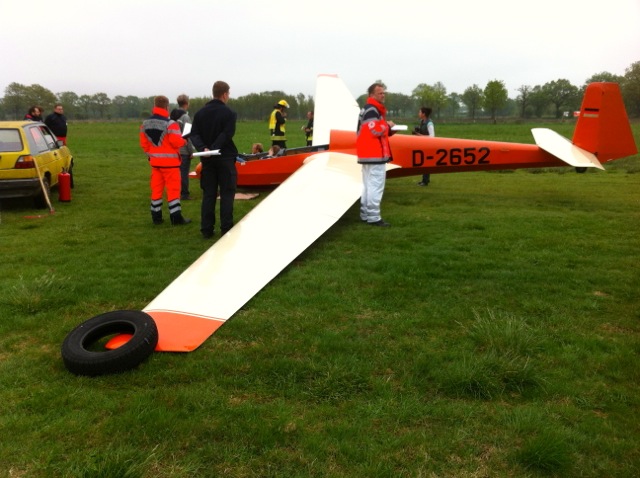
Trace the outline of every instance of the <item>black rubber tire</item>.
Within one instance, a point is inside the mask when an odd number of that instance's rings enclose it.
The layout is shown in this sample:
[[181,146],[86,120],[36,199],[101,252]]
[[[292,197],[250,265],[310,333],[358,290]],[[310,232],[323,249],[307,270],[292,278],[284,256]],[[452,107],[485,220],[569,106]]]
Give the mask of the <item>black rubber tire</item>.
[[[141,311],[131,310],[120,310],[106,313],[96,316],[81,324],[69,333],[62,344],[62,357],[66,368],[72,373],[78,375],[95,376],[107,374],[118,373],[135,368],[153,353],[158,341],[158,332],[155,322],[151,316]],[[97,351],[88,348],[109,336],[122,333],[131,334],[131,339],[120,347],[110,350],[103,347]]]
[[[48,207],[47,201],[43,191],[41,189],[34,197],[34,204],[35,208],[40,209],[44,209]],[[51,188],[49,178],[45,176],[41,179],[43,180],[43,185],[47,192],[49,199],[51,199]]]

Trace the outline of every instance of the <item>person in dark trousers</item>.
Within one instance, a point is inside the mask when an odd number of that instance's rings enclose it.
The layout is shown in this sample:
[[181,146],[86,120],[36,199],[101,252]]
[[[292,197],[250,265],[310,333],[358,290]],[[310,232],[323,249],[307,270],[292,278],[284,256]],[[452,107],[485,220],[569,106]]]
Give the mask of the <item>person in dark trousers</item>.
[[163,223],[162,212],[163,196],[165,189],[169,208],[171,225],[186,225],[192,221],[182,216],[180,198],[180,157],[179,150],[186,142],[182,137],[179,125],[174,121],[170,120],[168,111],[169,99],[165,96],[156,96],[151,116],[141,124],[139,136],[141,147],[148,157],[152,170],[150,183],[151,187],[151,216],[154,224],[159,225]]
[[66,146],[67,126],[67,120],[64,114],[64,110],[62,104],[55,104],[53,112],[45,118],[44,122],[51,130],[57,138],[57,139],[62,141]]
[[[419,126],[416,127],[413,132],[413,135],[422,136],[426,136],[435,137],[435,132],[434,125],[430,117],[433,109],[426,107],[421,107],[418,114],[420,121]],[[420,186],[427,186],[430,182],[430,174],[423,174],[422,179],[418,184]]]
[[286,111],[289,107],[289,104],[284,100],[280,100],[274,107],[274,109],[270,115],[269,122],[269,127],[272,144],[272,147],[276,145],[282,148],[286,148]]
[[233,213],[234,201],[237,182],[237,174],[235,163],[238,151],[233,139],[236,128],[237,114],[227,106],[230,95],[230,87],[225,81],[216,81],[213,86],[213,99],[197,112],[194,117],[191,136],[191,140],[195,148],[199,151],[206,151],[219,150],[220,155],[205,156],[201,157],[202,168],[200,181],[203,192],[201,211],[201,233],[205,239],[213,237],[214,233],[216,201],[219,189],[220,197],[220,231],[222,236],[234,226]]
[[[181,164],[180,168],[181,176],[181,200],[192,200],[189,190],[189,176],[193,151],[193,146],[187,134],[186,137],[186,144],[180,148]],[[172,120],[178,122],[181,131],[184,135],[185,124],[191,124],[192,121],[188,113],[189,101],[189,96],[182,94],[177,97],[178,108],[173,109],[170,116]]]
[[386,163],[392,160],[388,136],[392,134],[391,130],[395,124],[386,120],[386,109],[384,105],[386,92],[384,84],[374,83],[368,89],[368,97],[365,105],[360,112],[357,128],[356,150],[357,154],[357,162],[362,165],[363,192],[361,198],[360,217],[362,221],[372,226],[387,227],[391,225],[381,218],[381,203],[385,186],[386,176]]

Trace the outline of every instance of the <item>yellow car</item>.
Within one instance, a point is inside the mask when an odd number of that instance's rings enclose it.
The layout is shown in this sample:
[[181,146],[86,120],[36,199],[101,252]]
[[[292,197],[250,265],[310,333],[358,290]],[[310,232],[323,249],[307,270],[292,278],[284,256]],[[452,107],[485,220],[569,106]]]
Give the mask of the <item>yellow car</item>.
[[[47,207],[43,189],[50,193],[50,188],[58,184],[58,174],[65,171],[72,175],[73,165],[73,157],[67,146],[57,139],[46,125],[40,122],[26,121],[0,121],[0,199],[20,197],[34,197],[36,207]],[[39,175],[43,179],[40,183]],[[71,177],[71,186],[74,181]]]

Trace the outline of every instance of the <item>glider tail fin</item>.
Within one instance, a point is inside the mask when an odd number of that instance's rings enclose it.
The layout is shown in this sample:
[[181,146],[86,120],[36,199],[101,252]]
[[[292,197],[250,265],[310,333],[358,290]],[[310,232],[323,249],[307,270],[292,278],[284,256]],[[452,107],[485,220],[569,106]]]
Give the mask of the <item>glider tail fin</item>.
[[356,131],[357,124],[360,108],[357,102],[343,81],[337,75],[327,74],[322,74],[317,76],[314,115],[313,146],[330,144],[330,130],[337,130]]
[[637,154],[637,149],[621,95],[618,83],[601,82],[589,84],[586,89],[572,141],[574,145],[595,155],[601,163]]

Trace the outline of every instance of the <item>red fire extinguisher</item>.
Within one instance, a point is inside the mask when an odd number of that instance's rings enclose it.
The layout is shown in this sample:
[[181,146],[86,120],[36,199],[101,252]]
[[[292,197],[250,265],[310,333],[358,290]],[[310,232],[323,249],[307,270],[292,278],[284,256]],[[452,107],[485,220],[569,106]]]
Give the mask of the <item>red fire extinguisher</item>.
[[64,202],[71,202],[71,176],[65,169],[62,172],[58,174],[58,181],[59,201]]

